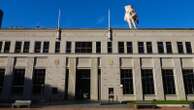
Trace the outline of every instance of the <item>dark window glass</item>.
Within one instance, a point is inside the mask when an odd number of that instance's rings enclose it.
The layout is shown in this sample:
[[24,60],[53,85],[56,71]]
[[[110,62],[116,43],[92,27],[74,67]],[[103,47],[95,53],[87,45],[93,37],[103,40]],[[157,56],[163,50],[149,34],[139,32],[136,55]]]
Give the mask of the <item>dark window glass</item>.
[[71,53],[71,42],[67,41],[69,42],[66,42],[66,53]]
[[5,73],[5,69],[0,69],[0,95],[2,92],[4,81]]
[[3,42],[1,40],[0,42],[0,54],[2,50],[2,48]]
[[133,53],[133,49],[132,42],[127,42],[127,53]]
[[158,48],[158,53],[164,53],[164,47],[163,42],[157,42]]
[[23,53],[29,53],[30,43],[29,41],[26,41],[24,42]]
[[15,53],[20,53],[22,48],[22,42],[20,41],[16,41],[15,46]]
[[146,94],[154,94],[154,89],[153,76],[152,69],[142,69],[141,73],[142,71],[142,79],[143,93]]
[[181,42],[177,42],[178,53],[184,53],[183,43]]
[[4,53],[9,53],[10,49],[11,42],[9,41],[5,41],[4,49]]
[[77,53],[92,53],[92,42],[76,42],[75,51]]
[[166,49],[167,53],[172,53],[172,46],[171,42],[166,42]]
[[52,94],[55,94],[53,95],[58,94],[58,88],[54,87],[52,89]]
[[112,42],[108,42],[108,48],[107,46],[108,53],[112,53]]
[[36,53],[40,53],[41,51],[41,42],[40,41],[36,41],[35,43],[35,47],[34,52]]
[[192,69],[183,69],[184,84],[185,88],[185,93],[188,94],[194,94],[194,74]]
[[173,70],[169,69],[163,69],[162,71],[163,83],[164,93],[167,94],[175,94],[175,86],[174,79]]
[[152,53],[152,42],[146,42],[147,52],[148,53]]
[[123,86],[123,94],[133,94],[133,83],[132,70],[130,69],[121,69],[121,83]]
[[192,53],[192,49],[191,42],[187,42],[185,43],[186,47],[186,52],[188,53]]
[[138,42],[138,52],[140,53],[144,53],[144,42]]
[[101,53],[101,42],[96,42],[96,53]]
[[58,41],[56,42],[55,43],[55,53],[59,53],[60,51],[60,42]]
[[48,53],[49,51],[49,42],[47,41],[46,40],[43,44],[43,53]]
[[17,95],[21,96],[23,93],[24,85],[25,73],[25,69],[14,69],[13,74],[12,90],[12,92],[13,95]]
[[119,53],[124,53],[124,42],[118,42],[118,49]]
[[32,80],[33,85],[32,92],[34,95],[43,95],[44,94],[45,80],[45,69],[34,69]]

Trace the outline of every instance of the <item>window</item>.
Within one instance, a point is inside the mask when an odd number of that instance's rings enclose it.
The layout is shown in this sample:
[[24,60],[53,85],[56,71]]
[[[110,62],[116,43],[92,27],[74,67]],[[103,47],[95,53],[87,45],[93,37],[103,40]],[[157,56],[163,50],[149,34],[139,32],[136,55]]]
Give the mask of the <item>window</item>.
[[24,85],[25,73],[25,69],[14,69],[13,74],[12,90],[12,94],[17,96],[21,96],[23,93]]
[[2,93],[4,81],[5,73],[5,69],[0,69],[0,95]]
[[127,53],[133,53],[133,49],[132,42],[127,42]]
[[118,42],[118,49],[119,53],[124,53],[124,42]]
[[101,53],[101,42],[96,42],[96,53]]
[[9,53],[10,49],[11,42],[9,41],[5,41],[4,49],[4,53]]
[[3,42],[1,40],[0,42],[0,54],[2,50],[2,48]]
[[49,41],[45,41],[43,44],[43,53],[48,53],[49,51],[49,44],[50,46]]
[[152,53],[152,42],[146,42],[147,52],[148,53]]
[[171,42],[166,42],[166,52],[169,53],[167,54],[172,53],[172,46]]
[[192,69],[183,69],[184,84],[185,88],[185,93],[188,94],[194,94],[194,74]]
[[187,42],[185,43],[186,47],[186,52],[188,53],[192,53],[192,49],[191,42]]
[[146,94],[154,94],[154,89],[153,76],[152,69],[142,69],[141,74],[142,72],[142,79],[143,93]]
[[121,69],[121,83],[123,86],[123,94],[133,94],[133,85],[132,70],[130,69]]
[[52,89],[52,94],[55,94],[53,95],[58,94],[58,88],[54,87]]
[[108,53],[112,53],[112,42],[108,42],[108,46],[107,49]]
[[59,53],[60,51],[60,42],[58,41],[56,42],[55,43],[55,53]]
[[44,94],[45,80],[45,69],[35,69],[33,73],[32,81],[33,85],[32,92],[34,95],[43,95]]
[[144,42],[138,42],[138,52],[140,53],[144,53]]
[[157,43],[158,47],[158,53],[164,53],[164,47],[163,42],[159,42]]
[[184,53],[183,44],[182,42],[177,42],[178,53],[182,53],[180,54]]
[[30,43],[29,41],[26,41],[24,42],[23,53],[29,53]]
[[171,69],[162,69],[162,73],[163,83],[164,93],[167,94],[175,94],[175,86],[174,79],[173,70]]
[[71,42],[67,41],[66,44],[66,53],[71,53]]
[[92,53],[92,42],[76,42],[75,51],[77,53]]
[[41,42],[40,41],[36,41],[35,43],[35,47],[34,52],[36,53],[40,53],[41,51]]
[[15,46],[15,53],[20,53],[22,48],[22,42],[20,41],[16,41]]

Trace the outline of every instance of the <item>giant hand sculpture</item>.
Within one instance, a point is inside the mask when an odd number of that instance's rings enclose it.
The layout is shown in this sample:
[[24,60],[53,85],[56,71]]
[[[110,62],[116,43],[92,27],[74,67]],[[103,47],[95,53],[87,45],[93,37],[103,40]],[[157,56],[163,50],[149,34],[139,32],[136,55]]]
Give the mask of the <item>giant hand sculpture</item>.
[[136,29],[136,24],[138,21],[137,15],[135,11],[132,7],[131,5],[127,5],[126,7],[125,5],[125,15],[124,19],[128,24],[130,29],[134,29],[132,28]]

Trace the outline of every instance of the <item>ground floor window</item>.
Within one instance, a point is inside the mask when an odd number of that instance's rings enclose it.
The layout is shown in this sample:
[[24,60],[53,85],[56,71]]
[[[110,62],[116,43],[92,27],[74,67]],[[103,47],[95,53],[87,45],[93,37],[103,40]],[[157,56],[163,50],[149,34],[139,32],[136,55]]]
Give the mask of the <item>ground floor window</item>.
[[133,94],[133,85],[132,70],[130,69],[121,69],[121,83],[123,86],[123,94]]
[[174,79],[173,70],[171,69],[162,69],[162,73],[163,83],[164,93],[167,94],[175,94],[175,86]]
[[141,70],[142,76],[142,80],[143,92],[145,95],[148,94],[154,94],[154,89],[153,74],[152,69],[143,69]]
[[25,75],[25,69],[14,69],[13,71],[13,75],[12,90],[12,94],[18,96],[19,94],[19,96],[23,94],[24,85]]
[[5,73],[5,69],[0,69],[0,95],[2,92],[3,86]]
[[45,69],[34,69],[32,81],[33,83],[33,88],[32,93],[35,95],[43,95],[44,94],[45,80]]
[[194,76],[193,69],[183,69],[184,84],[185,88],[185,93],[188,94],[194,94]]

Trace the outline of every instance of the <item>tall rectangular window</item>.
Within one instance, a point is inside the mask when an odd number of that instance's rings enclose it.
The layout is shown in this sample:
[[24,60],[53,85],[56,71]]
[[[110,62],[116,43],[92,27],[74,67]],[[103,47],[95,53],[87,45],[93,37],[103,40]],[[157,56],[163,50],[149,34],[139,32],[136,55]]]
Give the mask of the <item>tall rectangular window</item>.
[[92,42],[76,42],[75,51],[77,53],[92,53]]
[[123,86],[123,94],[133,94],[133,81],[132,70],[130,69],[121,69],[121,83]]
[[23,49],[23,53],[29,53],[30,43],[29,41],[25,41],[24,44]]
[[72,49],[71,45],[71,42],[67,41],[66,44],[66,53],[71,53],[71,47]]
[[9,41],[5,41],[4,49],[4,53],[9,53],[10,49],[11,42]]
[[163,42],[157,42],[158,48],[158,53],[164,53],[164,47]]
[[146,94],[154,94],[154,89],[153,76],[152,69],[142,69],[141,71],[142,75],[142,79],[143,93]]
[[2,47],[3,43],[4,42],[0,41],[0,54],[2,51]]
[[167,94],[176,94],[175,91],[175,86],[174,79],[173,70],[171,69],[162,69],[162,73],[163,83],[164,93]]
[[183,54],[184,52],[183,43],[181,42],[177,42],[178,53],[179,53]]
[[44,41],[43,46],[43,53],[49,53],[49,41]]
[[133,49],[132,42],[127,42],[127,53],[133,53]]
[[96,42],[96,53],[101,53],[101,42]]
[[185,93],[188,94],[194,94],[194,74],[193,69],[183,69],[184,84],[185,88]]
[[118,42],[118,52],[120,53],[124,53],[124,42]]
[[138,52],[140,53],[144,53],[144,42],[138,42]]
[[166,42],[166,51],[168,54],[172,53],[172,46],[171,42]]
[[0,95],[2,93],[4,81],[5,75],[5,69],[0,69]]
[[13,74],[12,90],[12,94],[18,96],[24,95],[23,94],[24,85],[25,73],[25,69],[14,69]]
[[108,53],[112,53],[112,42],[108,42],[107,45],[108,45],[107,48]]
[[192,53],[192,49],[191,42],[187,42],[185,43],[186,47],[186,52],[190,54]]
[[35,44],[34,52],[36,53],[40,53],[41,51],[41,42],[40,41],[36,41]]
[[60,43],[61,42],[57,41],[55,43],[55,53],[60,53]]
[[34,69],[32,80],[33,85],[32,92],[34,95],[43,95],[44,94],[45,80],[45,69]]
[[152,53],[153,52],[152,49],[152,42],[146,42],[147,53]]
[[20,53],[22,48],[22,42],[20,41],[16,41],[15,46],[15,53]]

